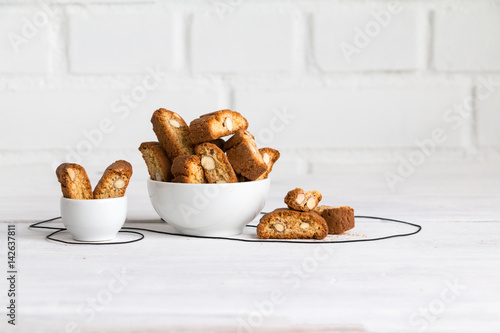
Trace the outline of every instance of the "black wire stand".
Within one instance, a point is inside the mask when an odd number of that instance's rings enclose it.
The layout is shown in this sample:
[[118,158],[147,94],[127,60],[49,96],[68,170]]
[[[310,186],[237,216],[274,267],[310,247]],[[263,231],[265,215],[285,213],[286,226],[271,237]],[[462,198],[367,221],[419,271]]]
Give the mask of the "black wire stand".
[[[61,217],[56,217],[31,224],[28,228],[55,230],[45,237],[47,240],[66,244],[83,245],[110,245],[125,244],[137,242],[145,238],[144,234],[139,231],[149,232],[174,236],[194,238],[207,239],[223,240],[243,242],[273,243],[314,244],[353,243],[376,241],[401,237],[407,237],[419,233],[423,228],[419,225],[414,223],[393,219],[369,216],[355,216],[356,219],[369,219],[402,224],[409,225],[416,228],[414,232],[394,234],[381,237],[361,239],[341,240],[329,241],[331,240],[295,240],[261,239],[245,239],[230,237],[188,235],[171,232],[161,231],[150,229],[134,227],[122,227],[119,233],[125,233],[138,235],[138,238],[130,240],[106,242],[89,242],[67,241],[54,237],[58,234],[68,229],[65,228],[44,226],[44,224],[61,219]],[[255,228],[258,226],[248,224],[245,228]],[[260,214],[266,214],[264,211]]]

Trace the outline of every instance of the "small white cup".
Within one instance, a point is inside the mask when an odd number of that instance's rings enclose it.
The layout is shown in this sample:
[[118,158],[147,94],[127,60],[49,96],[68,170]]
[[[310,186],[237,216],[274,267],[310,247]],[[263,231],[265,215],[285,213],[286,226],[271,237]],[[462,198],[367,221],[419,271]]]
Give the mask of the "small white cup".
[[114,239],[125,222],[127,213],[127,197],[103,199],[79,200],[61,197],[60,205],[62,221],[74,240],[90,242],[107,241]]

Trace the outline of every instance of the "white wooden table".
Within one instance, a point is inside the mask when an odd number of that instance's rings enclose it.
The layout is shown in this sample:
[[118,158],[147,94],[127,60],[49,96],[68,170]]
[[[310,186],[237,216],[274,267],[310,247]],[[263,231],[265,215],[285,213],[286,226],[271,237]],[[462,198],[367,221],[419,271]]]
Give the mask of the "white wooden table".
[[[48,231],[28,229],[29,222],[59,216],[58,199],[60,195],[53,171],[46,166],[4,167],[0,169],[0,269],[7,275],[7,224],[15,224],[17,232],[17,326],[8,325],[6,313],[8,284],[5,277],[0,278],[0,332],[164,332],[286,332],[312,331],[320,332],[500,332],[500,164],[464,165],[423,165],[392,192],[384,179],[384,171],[394,170],[394,166],[339,167],[328,176],[275,177],[266,210],[283,206],[282,197],[295,186],[322,191],[325,204],[353,206],[357,215],[372,215],[412,221],[423,226],[421,233],[409,237],[364,243],[320,245],[242,243],[145,233],[145,239],[134,244],[103,246],[64,245],[44,240]],[[127,225],[169,230],[170,226],[159,221],[148,200],[145,183],[145,170],[137,170],[128,191],[130,208]],[[351,231],[359,237],[369,237],[370,229],[360,228]],[[393,231],[401,227],[388,224],[385,231]]]

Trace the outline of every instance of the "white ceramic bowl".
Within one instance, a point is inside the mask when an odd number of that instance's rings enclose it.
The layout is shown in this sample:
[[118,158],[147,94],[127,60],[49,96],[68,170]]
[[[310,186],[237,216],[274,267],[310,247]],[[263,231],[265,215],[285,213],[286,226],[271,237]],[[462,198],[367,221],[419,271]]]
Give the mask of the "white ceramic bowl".
[[252,221],[263,209],[270,187],[270,178],[258,181],[223,184],[192,184],[161,182],[148,179],[148,190],[151,202],[158,215],[174,227],[177,233],[189,235],[218,236],[230,236],[242,233],[245,225]]
[[114,239],[125,222],[127,213],[127,196],[118,198],[83,200],[70,199],[62,197],[60,203],[62,221],[74,240],[91,242],[96,241],[106,241]]

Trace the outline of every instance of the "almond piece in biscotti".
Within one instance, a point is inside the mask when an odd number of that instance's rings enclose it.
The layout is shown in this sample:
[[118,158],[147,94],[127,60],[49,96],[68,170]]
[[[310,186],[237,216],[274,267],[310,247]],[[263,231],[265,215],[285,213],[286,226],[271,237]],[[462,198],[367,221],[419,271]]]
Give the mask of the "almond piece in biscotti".
[[272,170],[274,165],[280,157],[280,155],[279,151],[271,148],[263,148],[259,149],[259,153],[260,152],[267,167],[267,171],[258,178],[255,180],[260,180],[268,178],[268,177]]
[[226,155],[222,149],[211,143],[206,142],[196,146],[196,153],[201,159],[201,165],[203,168],[208,183],[235,183],[239,181],[234,170],[228,160]]
[[171,171],[171,162],[168,157],[162,145],[158,142],[144,142],[140,145],[139,149],[146,164],[151,181],[152,180],[168,182],[173,178]]
[[122,197],[124,196],[131,177],[133,172],[131,164],[128,162],[123,160],[119,160],[111,164],[105,171],[94,190],[94,199],[102,199]]
[[323,195],[318,191],[309,191],[307,192],[299,188],[297,188],[288,192],[284,200],[288,207],[291,209],[299,211],[310,211],[314,210],[321,200]]
[[246,130],[248,127],[248,121],[238,112],[225,109],[200,116],[199,118],[193,120],[189,125],[190,139],[193,144],[197,144],[214,140],[226,136],[230,135],[241,129]]
[[260,221],[257,227],[257,234],[259,238],[266,239],[324,239],[328,233],[328,227],[325,219],[315,212],[303,212],[287,209],[276,209],[276,210],[263,216]]
[[171,162],[177,157],[183,155],[194,155],[194,149],[189,136],[189,127],[182,118],[175,112],[162,108],[160,108],[153,113],[151,120],[153,126],[153,130]]
[[70,163],[63,163],[57,168],[56,173],[57,178],[61,185],[61,188],[63,195],[65,198],[82,200],[93,199],[92,189],[91,186],[90,181],[84,168],[78,164]]

